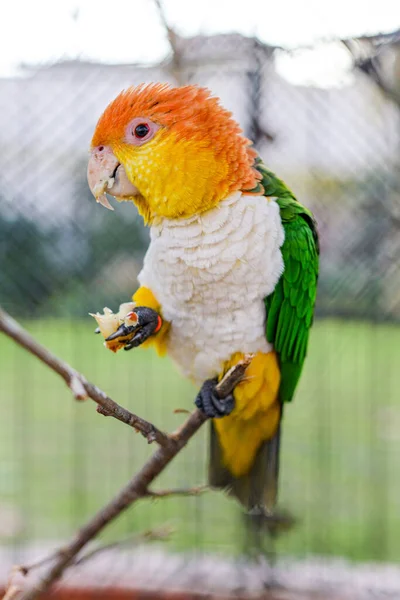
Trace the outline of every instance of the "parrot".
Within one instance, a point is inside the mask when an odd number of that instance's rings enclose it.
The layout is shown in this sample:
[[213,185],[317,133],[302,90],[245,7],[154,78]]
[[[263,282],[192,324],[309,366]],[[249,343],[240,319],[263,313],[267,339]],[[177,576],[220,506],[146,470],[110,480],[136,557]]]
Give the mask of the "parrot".
[[[121,324],[107,339],[114,349],[153,346],[160,355],[169,355],[184,374],[199,387],[194,404],[210,418],[209,481],[211,487],[221,488],[238,500],[247,512],[271,514],[277,502],[281,427],[284,406],[292,400],[304,365],[316,298],[319,257],[319,246],[316,222],[311,211],[301,204],[284,182],[268,169],[231,114],[208,89],[195,85],[174,86],[162,83],[147,83],[125,89],[107,106],[97,122],[91,144],[87,173],[89,188],[99,204],[114,210],[107,195],[118,201],[132,202],[150,230],[150,243],[138,278],[139,286]],[[222,400],[216,392],[216,385],[226,372],[246,356],[252,357],[245,375],[228,397]]]

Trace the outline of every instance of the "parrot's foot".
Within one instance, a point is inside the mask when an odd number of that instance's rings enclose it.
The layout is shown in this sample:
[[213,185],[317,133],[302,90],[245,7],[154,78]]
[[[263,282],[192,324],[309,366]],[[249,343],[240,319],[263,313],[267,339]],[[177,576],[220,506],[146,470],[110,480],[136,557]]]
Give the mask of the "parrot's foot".
[[162,318],[157,312],[147,307],[139,307],[135,308],[126,315],[124,323],[116,331],[106,338],[106,342],[122,338],[121,341],[124,345],[124,350],[128,350],[137,347],[147,340],[151,336],[158,332],[162,325]]
[[217,396],[215,389],[219,379],[215,378],[213,379],[205,380],[195,400],[195,405],[210,418],[220,418],[229,415],[232,411],[234,407],[234,399],[232,394],[229,395],[222,399]]

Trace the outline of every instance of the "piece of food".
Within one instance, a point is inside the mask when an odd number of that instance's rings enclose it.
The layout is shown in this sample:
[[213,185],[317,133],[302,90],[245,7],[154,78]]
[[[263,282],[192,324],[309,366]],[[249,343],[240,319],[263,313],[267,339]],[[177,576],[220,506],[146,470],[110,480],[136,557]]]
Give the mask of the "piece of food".
[[[106,307],[103,309],[103,313],[89,313],[97,322],[101,335],[106,339],[120,327],[124,323],[126,315],[135,307],[135,302],[128,302],[120,305],[118,313],[114,313],[110,308]],[[118,339],[103,342],[106,347],[114,352],[116,352],[124,346],[124,344],[128,338],[119,337]]]

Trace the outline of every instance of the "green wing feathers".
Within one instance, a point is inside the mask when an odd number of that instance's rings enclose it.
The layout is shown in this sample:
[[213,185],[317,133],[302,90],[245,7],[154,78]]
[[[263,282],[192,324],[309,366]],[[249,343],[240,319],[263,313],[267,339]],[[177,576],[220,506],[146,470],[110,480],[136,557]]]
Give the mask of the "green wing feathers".
[[266,196],[275,196],[278,204],[285,233],[285,239],[282,249],[284,264],[284,271],[273,293],[268,296],[265,301],[267,315],[266,334],[268,341],[272,343],[279,356],[281,375],[280,398],[282,402],[291,401],[301,373],[307,349],[310,328],[312,324],[316,294],[318,271],[318,239],[315,222],[311,212],[299,203],[288,188],[260,162],[256,167],[262,173],[262,184]]

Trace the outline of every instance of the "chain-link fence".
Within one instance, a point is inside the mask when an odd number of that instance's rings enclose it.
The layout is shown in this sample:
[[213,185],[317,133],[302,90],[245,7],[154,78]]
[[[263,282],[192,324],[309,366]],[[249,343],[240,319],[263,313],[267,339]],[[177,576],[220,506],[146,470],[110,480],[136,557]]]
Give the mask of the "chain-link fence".
[[[321,238],[321,269],[317,314],[306,367],[294,404],[285,413],[280,503],[298,519],[294,528],[274,541],[279,557],[316,555],[363,560],[397,561],[400,557],[400,482],[397,466],[400,420],[398,388],[400,293],[399,245],[400,151],[400,109],[365,72],[356,69],[351,83],[332,89],[291,85],[276,72],[274,50],[237,34],[179,41],[179,72],[168,63],[152,68],[113,66],[72,61],[38,69],[27,69],[22,77],[0,80],[0,304],[28,327],[44,343],[127,407],[171,431],[182,419],[173,409],[190,408],[196,389],[181,379],[169,362],[143,350],[111,356],[92,334],[94,325],[87,313],[128,300],[134,289],[149,237],[132,205],[118,205],[113,214],[101,209],[90,195],[86,181],[87,149],[97,119],[107,103],[124,87],[146,81],[190,82],[210,87],[233,112],[271,170],[275,171],[316,214]],[[75,405],[55,377],[5,338],[0,338],[1,441],[0,480],[0,533],[5,555],[19,562],[22,550],[34,543],[44,549],[68,534],[109,498],[142,463],[149,449],[126,428],[97,416],[90,405]],[[166,525],[176,530],[167,548],[235,555],[247,549],[238,508],[223,495],[212,492],[193,498],[171,498],[155,504],[143,502],[105,533],[108,539]],[[199,434],[163,477],[162,485],[177,487],[205,482],[206,433]],[[113,579],[112,569],[103,577]]]

